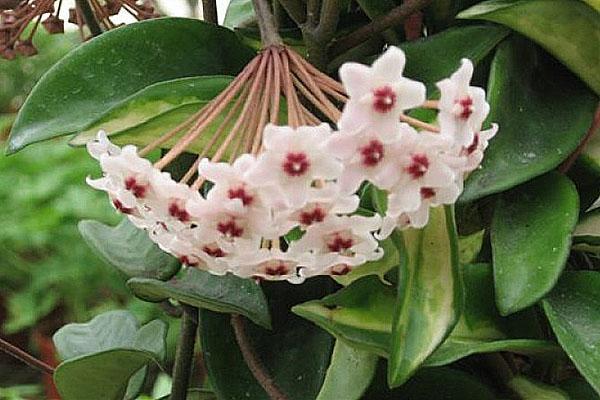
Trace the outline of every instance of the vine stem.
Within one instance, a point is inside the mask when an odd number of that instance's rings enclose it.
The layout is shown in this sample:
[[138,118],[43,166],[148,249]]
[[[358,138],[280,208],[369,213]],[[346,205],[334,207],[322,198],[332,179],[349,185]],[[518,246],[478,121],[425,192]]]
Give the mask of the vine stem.
[[339,55],[362,43],[367,39],[392,27],[404,21],[409,16],[415,12],[427,6],[432,0],[406,0],[400,5],[381,17],[375,19],[370,23],[360,28],[334,43],[332,50],[334,56]]
[[252,2],[258,22],[260,31],[262,43],[264,48],[274,45],[276,46],[283,45],[283,41],[278,33],[275,19],[271,11],[269,2],[266,0],[252,0]]
[[180,335],[175,357],[175,363],[173,369],[173,379],[172,390],[170,400],[186,400],[190,378],[194,355],[194,350],[198,325],[198,308],[186,304],[182,304],[183,313],[182,318]]
[[49,375],[53,375],[55,370],[53,367],[38,359],[23,350],[0,338],[0,350],[21,361],[31,367],[41,372]]
[[82,16],[93,37],[98,36],[103,33],[102,29],[99,24],[92,9],[88,0],[76,0],[76,4],[81,12]]
[[276,384],[264,367],[254,349],[246,332],[244,317],[238,314],[231,314],[231,324],[233,328],[236,340],[242,353],[243,358],[251,372],[255,378],[266,392],[271,400],[287,400],[287,397]]
[[592,123],[589,129],[577,148],[575,150],[559,168],[559,172],[564,173],[568,172],[579,156],[583,151],[593,136],[596,131],[600,128],[600,102],[596,109]]

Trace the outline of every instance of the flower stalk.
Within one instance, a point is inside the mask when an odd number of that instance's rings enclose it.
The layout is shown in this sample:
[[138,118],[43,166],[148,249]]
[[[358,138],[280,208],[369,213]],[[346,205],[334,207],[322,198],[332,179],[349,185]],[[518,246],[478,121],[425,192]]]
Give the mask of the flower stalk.
[[193,363],[194,354],[194,350],[198,327],[198,308],[186,304],[182,304],[183,312],[181,322],[181,330],[175,357],[175,361],[173,369],[173,382],[170,400],[186,400]]

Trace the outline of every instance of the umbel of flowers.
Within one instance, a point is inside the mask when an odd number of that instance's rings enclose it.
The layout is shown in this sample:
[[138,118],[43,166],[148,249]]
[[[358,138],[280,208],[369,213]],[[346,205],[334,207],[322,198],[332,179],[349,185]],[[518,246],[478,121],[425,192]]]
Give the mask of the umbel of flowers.
[[[193,171],[198,177],[193,185],[174,181],[169,173],[160,170],[165,164],[164,159],[155,164],[140,156],[135,146],[128,145],[120,148],[111,143],[103,131],[88,146],[89,153],[101,163],[103,178],[87,180],[91,186],[107,192],[115,208],[127,216],[134,225],[147,231],[151,239],[186,265],[218,274],[232,273],[244,277],[299,282],[316,275],[341,275],[383,256],[377,240],[387,237],[394,229],[419,228],[427,224],[430,208],[455,202],[462,190],[465,176],[480,165],[489,140],[497,132],[497,125],[482,131],[482,124],[489,110],[483,89],[470,86],[473,64],[465,58],[457,71],[437,84],[441,94],[439,101],[426,101],[426,90],[422,83],[402,77],[406,55],[399,49],[391,46],[371,67],[350,62],[341,67],[340,76],[348,97],[335,130],[328,124],[304,125],[297,114],[293,126],[256,125],[258,134],[246,142],[250,151],[236,157],[231,164],[199,157]],[[357,214],[359,202],[356,192],[365,180],[387,193],[388,207],[386,216]],[[438,108],[437,127],[405,115],[406,110],[418,107]],[[206,180],[214,185],[203,197],[198,189]],[[333,84],[318,76],[313,80],[327,85],[328,93],[333,93]],[[298,102],[298,110],[309,112]],[[296,240],[289,240],[292,231]]]

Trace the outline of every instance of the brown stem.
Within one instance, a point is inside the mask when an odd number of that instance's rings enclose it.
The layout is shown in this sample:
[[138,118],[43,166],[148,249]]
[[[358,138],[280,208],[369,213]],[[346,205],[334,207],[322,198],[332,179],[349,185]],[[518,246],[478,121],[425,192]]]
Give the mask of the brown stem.
[[367,39],[401,23],[409,16],[413,13],[426,7],[432,0],[406,0],[399,6],[393,9],[388,13],[377,18],[370,23],[358,29],[335,43],[332,49],[333,55],[336,56],[345,52],[360,44]]
[[233,328],[236,340],[238,344],[245,362],[253,375],[268,395],[273,400],[287,400],[287,397],[276,384],[263,365],[251,342],[246,332],[244,317],[237,314],[232,314],[231,319],[231,324]]
[[31,367],[45,374],[54,375],[54,368],[40,360],[31,355],[23,350],[0,338],[0,350],[21,361]]
[[210,22],[214,24],[218,24],[218,20],[216,0],[202,0],[202,5],[203,17],[205,21]]
[[268,47],[272,45],[281,45],[284,43],[278,33],[275,19],[271,11],[269,2],[266,0],[252,0],[252,2],[257,18],[261,35],[263,47]]
[[589,129],[577,148],[575,150],[563,163],[559,168],[559,172],[564,173],[568,172],[579,156],[583,151],[593,136],[596,131],[600,128],[600,102],[597,108],[591,125]]
[[278,0],[279,4],[283,7],[293,21],[298,25],[300,25],[305,22],[306,18],[304,7],[301,0]]
[[19,3],[22,0],[0,0],[0,10],[3,10],[12,9],[16,8]]
[[417,128],[419,128],[432,132],[439,133],[440,131],[441,130],[437,127],[433,125],[424,122],[418,119],[402,114],[401,113],[400,120],[400,121],[405,122]]

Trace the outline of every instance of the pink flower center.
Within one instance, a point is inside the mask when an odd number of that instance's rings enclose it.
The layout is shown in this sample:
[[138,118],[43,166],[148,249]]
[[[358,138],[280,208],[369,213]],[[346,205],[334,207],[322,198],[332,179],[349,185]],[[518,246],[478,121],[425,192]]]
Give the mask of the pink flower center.
[[194,260],[190,257],[186,256],[180,256],[179,259],[180,263],[189,266],[193,267],[199,265],[198,261]]
[[281,276],[287,274],[289,270],[287,266],[286,266],[284,262],[280,262],[274,265],[270,265],[265,268],[265,272],[267,275],[274,276]]
[[411,175],[413,179],[417,179],[423,176],[427,171],[429,167],[429,160],[425,154],[412,154],[412,161],[410,165],[405,170]]
[[474,136],[473,142],[466,148],[466,152],[468,156],[469,155],[471,154],[478,148],[479,144],[479,135],[477,132]]
[[396,94],[391,87],[386,85],[382,87],[376,88],[373,92],[374,99],[373,102],[373,107],[376,112],[382,113],[386,113],[392,110],[396,102]]
[[178,199],[175,199],[171,201],[168,209],[169,215],[177,219],[182,222],[187,222],[191,219],[189,213],[185,210],[185,206],[183,204],[182,200]]
[[226,255],[224,251],[217,246],[213,245],[207,245],[202,248],[202,249],[205,253],[212,257],[219,258],[219,257],[223,257]]
[[377,165],[383,158],[384,154],[384,146],[379,140],[373,139],[366,145],[360,148],[360,152],[362,157],[362,162],[365,166],[369,167],[373,167]]
[[117,199],[114,199],[112,202],[115,209],[124,214],[125,214],[129,215],[134,213],[134,209],[132,208],[125,207],[121,201]]
[[470,96],[466,96],[457,100],[456,99],[456,104],[459,106],[457,110],[457,114],[460,118],[465,120],[469,118],[473,111],[472,104],[473,106],[473,101],[471,97]]
[[241,200],[244,206],[248,206],[249,205],[253,202],[254,198],[252,195],[248,194],[248,193],[244,187],[241,186],[237,188],[230,188],[228,191],[228,195],[229,199],[237,199]]
[[330,271],[331,275],[338,276],[345,275],[351,272],[351,267],[346,264],[340,264],[333,267],[332,267]]
[[239,237],[243,235],[244,229],[236,223],[235,219],[231,219],[225,222],[219,222],[217,225],[217,230],[224,235],[230,237]]
[[283,164],[283,168],[286,173],[291,176],[297,177],[302,175],[306,173],[310,165],[310,163],[306,154],[301,152],[291,152],[287,154]]
[[312,210],[308,211],[303,211],[300,213],[299,220],[302,224],[307,226],[311,225],[316,222],[322,222],[326,216],[325,210],[319,206],[315,206]]
[[339,233],[335,233],[332,237],[327,243],[327,248],[332,252],[336,252],[341,253],[349,249],[354,245],[352,237],[344,237]]
[[125,186],[126,190],[130,191],[137,198],[144,198],[148,189],[148,184],[140,183],[134,176],[130,176],[125,179]]
[[422,187],[420,190],[421,198],[424,199],[428,199],[433,197],[436,193],[434,189],[430,187]]

